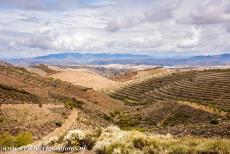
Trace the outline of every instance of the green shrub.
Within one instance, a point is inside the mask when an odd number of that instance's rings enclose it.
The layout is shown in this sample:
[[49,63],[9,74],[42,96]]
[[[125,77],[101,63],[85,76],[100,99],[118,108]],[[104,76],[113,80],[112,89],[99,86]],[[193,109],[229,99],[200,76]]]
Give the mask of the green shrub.
[[18,133],[20,134],[16,135],[15,140],[16,138],[16,147],[18,147],[32,143],[33,139],[32,141],[32,134],[29,132],[21,132],[23,133]]
[[16,141],[14,136],[9,135],[11,134],[6,133],[2,133],[1,135],[0,133],[0,147],[13,147],[15,145],[15,141]]
[[32,138],[32,134],[29,132],[22,132],[20,133],[15,136],[11,135],[7,133],[4,133],[0,134],[0,147],[18,147],[32,143],[33,139]]
[[219,122],[217,119],[212,119],[211,121],[210,119],[210,124],[216,125],[220,123]]
[[64,103],[66,107],[71,109],[76,108],[82,108],[83,102],[81,101],[76,100],[75,98],[70,98],[68,97],[64,99]]
[[111,116],[107,115],[108,114],[103,114],[103,118],[108,121],[111,121],[112,120]]

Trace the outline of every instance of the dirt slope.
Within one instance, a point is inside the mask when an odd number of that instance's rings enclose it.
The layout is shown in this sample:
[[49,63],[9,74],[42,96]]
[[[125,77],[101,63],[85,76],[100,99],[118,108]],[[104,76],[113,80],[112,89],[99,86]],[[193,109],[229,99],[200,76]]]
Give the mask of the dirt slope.
[[66,69],[66,70],[56,74],[52,75],[51,76],[51,77],[63,80],[63,81],[67,81],[76,85],[80,85],[85,87],[92,88],[96,90],[99,90],[111,87],[116,86],[117,83],[114,81],[108,79],[99,75],[98,74],[88,70],[84,69]]
[[152,76],[152,75],[156,76],[164,74],[168,74],[171,70],[166,68],[148,68],[150,69],[138,70],[132,70],[115,76],[111,78],[112,80],[122,82],[127,82],[133,80],[144,78],[148,76]]
[[57,128],[52,132],[43,138],[41,139],[43,140],[33,143],[33,146],[41,145],[41,144],[49,142],[52,140],[56,140],[55,139],[57,140],[66,133],[71,126],[75,121],[77,118],[78,113],[76,109],[73,109],[71,112],[70,116],[65,121],[62,125],[61,127]]

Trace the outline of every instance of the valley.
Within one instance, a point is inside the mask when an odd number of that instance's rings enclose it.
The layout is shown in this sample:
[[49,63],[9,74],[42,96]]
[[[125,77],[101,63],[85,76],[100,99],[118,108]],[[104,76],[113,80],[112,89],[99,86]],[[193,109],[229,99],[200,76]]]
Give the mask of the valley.
[[[185,138],[189,136],[202,139],[205,138],[218,138],[229,139],[230,135],[230,97],[230,71],[228,68],[220,69],[202,69],[198,68],[194,69],[165,68],[159,67],[152,68],[117,70],[115,75],[102,74],[95,68],[60,68],[56,66],[42,65],[23,68],[5,63],[0,65],[0,98],[1,108],[0,112],[1,132],[4,134],[16,135],[22,132],[28,132],[32,134],[33,144],[38,146],[45,145],[52,146],[65,143],[63,137],[71,130],[88,131],[93,133],[96,130],[103,130],[113,126],[118,126],[121,130],[126,132],[135,131],[146,134],[167,136],[168,133],[177,138]],[[92,147],[88,147],[88,151],[95,152]]]

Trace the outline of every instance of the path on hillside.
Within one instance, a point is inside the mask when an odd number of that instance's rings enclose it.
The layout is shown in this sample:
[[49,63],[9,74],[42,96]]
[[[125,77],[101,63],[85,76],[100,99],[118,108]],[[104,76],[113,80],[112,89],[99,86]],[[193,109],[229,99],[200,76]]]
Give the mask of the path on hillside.
[[66,119],[64,123],[63,123],[61,127],[57,128],[52,132],[51,133],[44,137],[39,141],[31,144],[33,146],[40,146],[41,144],[45,144],[51,140],[54,139],[54,140],[58,139],[65,134],[76,120],[78,116],[78,113],[76,109],[73,109],[71,112],[71,113],[68,118],[69,119]]

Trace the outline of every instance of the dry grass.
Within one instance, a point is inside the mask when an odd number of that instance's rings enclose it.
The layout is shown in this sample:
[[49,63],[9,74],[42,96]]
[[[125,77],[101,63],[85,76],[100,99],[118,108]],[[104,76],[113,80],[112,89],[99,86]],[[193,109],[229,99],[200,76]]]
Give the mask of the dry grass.
[[129,153],[141,154],[146,153],[146,154],[157,153],[182,153],[180,154],[187,153],[212,153],[210,152],[219,153],[229,153],[230,151],[229,144],[230,146],[230,140],[224,139],[213,139],[195,138],[191,137],[175,138],[169,135],[164,136],[156,135],[145,134],[138,131],[123,131],[116,127],[109,127],[103,131],[96,143],[94,147],[95,151],[100,154],[107,154],[118,153],[116,154]]
[[68,70],[52,75],[51,76],[51,77],[63,80],[63,81],[67,81],[76,85],[78,85],[86,87],[96,89],[94,90],[99,90],[104,89],[110,87],[112,87],[116,85],[116,82],[115,82],[104,77],[91,71],[84,69],[66,69]]
[[57,126],[56,125],[57,122],[64,122],[65,118],[68,116],[69,112],[64,106],[65,105],[55,105],[49,104],[45,105],[45,104],[41,106],[40,108],[38,104],[3,104],[2,103],[0,113],[1,123],[0,121],[1,129],[0,127],[1,132],[8,132],[12,134],[16,134],[21,131],[28,131],[33,133],[34,139],[38,139],[50,132],[54,130]]
[[193,108],[202,110],[209,113],[218,115],[222,116],[226,116],[228,113],[212,107],[209,107],[209,106],[196,103],[192,102],[184,101],[177,101],[179,104],[186,105],[193,107]]
[[165,135],[147,134],[137,131],[127,131],[121,130],[115,126],[111,126],[101,130],[72,130],[67,133],[67,135],[59,139],[58,142],[53,142],[52,146],[57,146],[73,147],[86,146],[87,149],[98,154],[151,154],[155,153],[170,154],[176,153],[180,154],[195,153],[228,153],[230,152],[230,140],[226,139],[213,138],[211,139],[189,137],[176,138],[170,135]]

